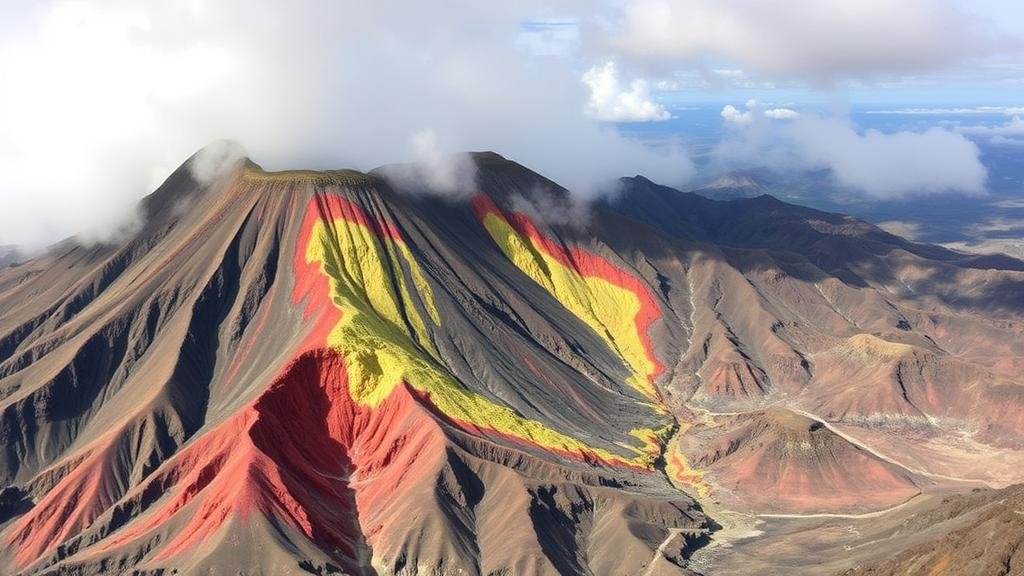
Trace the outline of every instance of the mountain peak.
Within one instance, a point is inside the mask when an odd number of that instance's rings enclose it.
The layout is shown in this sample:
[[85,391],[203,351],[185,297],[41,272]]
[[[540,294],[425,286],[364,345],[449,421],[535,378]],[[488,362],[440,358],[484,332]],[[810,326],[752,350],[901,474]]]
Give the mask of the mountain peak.
[[752,175],[739,172],[723,175],[704,187],[707,189],[713,190],[728,189],[739,189],[764,190],[764,185]]

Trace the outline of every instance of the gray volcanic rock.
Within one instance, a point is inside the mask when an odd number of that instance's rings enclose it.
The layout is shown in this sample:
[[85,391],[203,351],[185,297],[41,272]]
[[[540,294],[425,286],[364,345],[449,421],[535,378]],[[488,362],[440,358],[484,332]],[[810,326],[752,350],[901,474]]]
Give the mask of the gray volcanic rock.
[[948,497],[934,512],[932,518],[925,519],[925,524],[961,520],[965,525],[935,540],[911,548],[890,559],[872,565],[844,571],[841,576],[893,576],[907,574],[927,574],[931,576],[949,576],[963,574],[982,576],[1006,576],[1024,573],[1024,486],[1017,485],[998,491],[979,490],[969,494]]
[[874,513],[916,494],[1024,481],[1024,263],[1011,258],[968,255],[907,241],[853,218],[792,206],[768,196],[719,202],[632,177],[618,198],[580,209],[556,183],[494,153],[475,154],[476,188],[460,198],[440,198],[395,175],[408,169],[267,172],[248,162],[214,184],[200,184],[184,165],[142,203],[145,226],[121,244],[84,246],[68,240],[0,275],[0,572],[7,574],[175,573],[530,574],[688,574],[690,555],[716,537],[718,510],[789,515]]

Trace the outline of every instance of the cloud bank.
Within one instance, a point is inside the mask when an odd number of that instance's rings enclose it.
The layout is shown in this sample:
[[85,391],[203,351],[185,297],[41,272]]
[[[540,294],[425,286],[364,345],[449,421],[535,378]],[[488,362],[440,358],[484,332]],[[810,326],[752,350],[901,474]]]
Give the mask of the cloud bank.
[[748,0],[626,0],[614,40],[617,47],[639,59],[698,63],[706,59],[723,59],[746,70],[778,79],[797,79],[825,85],[844,79],[873,79],[882,76],[935,70],[999,51],[1008,41],[993,33],[991,24],[964,10],[951,0],[791,0],[787,2],[752,2]]
[[[431,4],[390,1],[371,3],[316,0],[261,4],[258,10],[243,0],[196,0],[181,2],[111,0],[100,4],[60,1],[8,5],[0,9],[5,34],[0,35],[0,179],[0,243],[44,243],[91,227],[99,240],[132,219],[132,205],[193,152],[212,141],[226,138],[240,142],[253,159],[268,169],[352,167],[365,170],[386,163],[431,158],[430,146],[410,143],[420,134],[430,134],[449,151],[493,149],[585,194],[600,188],[601,183],[627,173],[644,173],[667,183],[683,184],[693,170],[687,155],[679,148],[654,151],[589,117],[583,109],[593,94],[579,78],[586,67],[557,52],[572,49],[575,34],[569,30],[523,41],[523,22],[535,15],[550,16],[545,2],[493,4],[442,0]],[[614,99],[628,104],[631,92],[641,103],[647,99],[634,83]]]
[[760,117],[777,120],[788,120],[798,117],[799,113],[794,110],[787,108],[780,108],[762,109],[759,105],[756,100],[751,99],[746,102],[745,107],[743,111],[731,105],[725,105],[719,115],[728,123],[745,125],[750,124]]
[[1015,115],[1005,123],[993,125],[979,125],[957,126],[955,131],[976,139],[983,138],[990,144],[1000,146],[1024,146],[1024,118]]
[[[648,0],[485,3],[454,0],[431,2],[309,0],[255,5],[241,0],[105,0],[16,0],[0,5],[0,220],[0,243],[42,244],[76,232],[101,241],[137,224],[132,205],[198,148],[224,138],[239,142],[253,159],[269,169],[349,167],[366,170],[388,162],[417,161],[421,186],[440,193],[468,185],[458,158],[443,160],[452,151],[493,149],[587,196],[620,175],[640,173],[670,185],[682,185],[694,170],[687,153],[676,143],[647,147],[623,136],[607,122],[663,121],[672,118],[656,91],[680,89],[686,78],[702,78],[706,86],[737,86],[764,90],[795,85],[833,88],[851,80],[883,80],[970,63],[989,54],[1005,54],[1010,44],[986,21],[965,12],[963,0],[795,0],[785,3],[738,0]],[[804,164],[828,166],[844,183],[878,196],[944,189],[977,191],[980,179],[976,151],[961,134],[945,132],[884,135],[854,130],[847,121],[806,117],[789,108],[731,107],[722,116],[737,132],[719,147],[722,157],[741,158],[745,149],[757,149]],[[816,122],[838,139],[812,151],[801,131]],[[896,148],[887,162],[869,147],[925,145],[920,153]],[[922,156],[942,152],[942,166],[925,166]],[[892,175],[888,185],[867,173]],[[900,159],[913,163],[901,169],[890,166]],[[856,156],[844,160],[836,156],[842,149]]]
[[735,107],[727,106],[721,114],[728,119],[738,114],[746,120],[732,122],[734,129],[715,149],[714,156],[726,168],[766,166],[777,171],[828,170],[839,186],[878,199],[949,192],[980,194],[985,191],[987,172],[981,162],[979,148],[961,133],[941,128],[932,128],[919,132],[903,131],[887,134],[876,130],[859,131],[845,118],[801,114],[781,123],[752,106],[740,114]]

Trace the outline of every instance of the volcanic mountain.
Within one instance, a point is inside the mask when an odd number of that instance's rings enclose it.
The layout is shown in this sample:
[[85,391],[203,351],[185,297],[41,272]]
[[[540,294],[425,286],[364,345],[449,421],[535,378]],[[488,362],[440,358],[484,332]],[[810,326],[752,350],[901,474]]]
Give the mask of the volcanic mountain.
[[42,256],[0,271],[0,574],[685,574],[712,571],[689,561],[725,522],[718,514],[874,514],[925,494],[1011,484],[1024,477],[1024,263],[1007,257],[970,256],[901,239],[855,219],[788,205],[766,196],[720,203],[635,178],[621,180],[621,194],[578,211],[564,188],[494,153],[474,154],[475,186],[463,195],[440,197],[397,175],[405,169],[269,172],[243,161],[213,182],[198,181],[187,162],[141,204],[145,226],[114,246],[60,242]]

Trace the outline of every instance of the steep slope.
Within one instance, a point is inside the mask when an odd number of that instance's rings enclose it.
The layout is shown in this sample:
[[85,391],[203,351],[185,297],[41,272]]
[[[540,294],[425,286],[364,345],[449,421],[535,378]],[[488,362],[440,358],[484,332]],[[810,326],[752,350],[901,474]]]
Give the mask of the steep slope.
[[937,522],[956,522],[966,524],[933,541],[912,547],[895,557],[873,565],[860,567],[842,572],[843,576],[884,576],[902,574],[926,574],[930,576],[948,576],[960,574],[983,576],[1005,576],[1024,573],[1024,487],[1015,486],[997,491],[981,491],[948,498],[937,511],[947,513],[933,520]]
[[476,188],[460,198],[440,198],[390,178],[396,170],[268,173],[247,162],[213,184],[201,184],[184,165],[142,204],[145,227],[120,244],[85,246],[66,240],[41,257],[0,272],[0,573],[165,573],[538,574],[686,574],[688,558],[715,527],[695,500],[753,513],[858,513],[887,508],[923,491],[1019,481],[1024,458],[1023,264],[1014,260],[987,260],[907,242],[854,219],[794,207],[766,197],[719,203],[630,178],[621,197],[578,211],[560,186],[494,153],[475,154]]
[[711,425],[697,425],[683,437],[682,449],[695,467],[703,471],[705,481],[720,487],[716,497],[733,509],[766,512],[829,513],[850,513],[887,508],[905,501],[919,493],[910,473],[879,458],[836,434],[820,423],[785,409],[773,408],[762,412],[720,418]]
[[[593,329],[590,318],[523,282],[469,208],[440,210],[396,193],[379,177],[350,172],[267,174],[250,164],[211,189],[197,185],[183,168],[146,202],[147,226],[121,247],[57,246],[47,257],[13,269],[1,281],[5,303],[2,374],[5,459],[1,470],[18,507],[3,529],[5,572],[102,572],[111,568],[183,572],[230,571],[242,557],[254,572],[336,568],[346,572],[589,573],[641,570],[665,539],[684,529],[699,535],[707,525],[692,500],[674,490],[655,464],[672,418],[651,402],[653,371],[636,372],[628,354],[612,348],[614,341],[647,342],[632,320],[621,321],[612,338]],[[608,555],[590,545],[596,537],[621,540],[626,554]],[[505,519],[517,517],[525,528],[510,538]]]
[[[688,270],[689,301],[677,309],[691,308],[692,337],[673,378],[698,421],[704,413],[756,412],[770,406],[784,406],[829,425],[831,429],[928,482],[976,481],[1000,486],[1020,481],[1023,390],[1020,375],[1024,360],[1021,335],[1024,294],[1022,263],[1009,258],[981,259],[930,246],[914,244],[852,218],[792,206],[767,197],[720,202],[662,187],[642,178],[624,179],[622,193],[603,207],[649,224],[673,237]],[[676,290],[682,283],[655,264]]]

